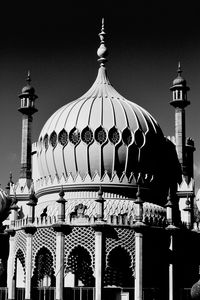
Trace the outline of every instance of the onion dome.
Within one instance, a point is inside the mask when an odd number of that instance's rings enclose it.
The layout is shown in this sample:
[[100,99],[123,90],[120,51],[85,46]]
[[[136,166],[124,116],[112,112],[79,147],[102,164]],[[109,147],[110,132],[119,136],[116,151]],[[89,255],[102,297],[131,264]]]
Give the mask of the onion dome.
[[18,109],[23,115],[27,115],[31,116],[32,115],[38,111],[36,107],[35,106],[35,101],[38,97],[35,93],[35,89],[30,85],[31,79],[30,75],[30,71],[28,71],[27,80],[26,78],[27,84],[26,86],[22,88],[22,91],[20,95],[19,94],[20,104],[20,108]]
[[34,94],[35,92],[34,88],[32,86],[28,86],[28,85],[22,88],[22,94],[26,94],[24,93],[29,94]]
[[30,95],[30,96],[34,96],[36,100],[37,96],[35,95],[35,91],[34,87],[31,86],[30,83],[31,82],[30,71],[28,71],[26,82],[27,82],[27,86],[26,84],[22,89],[20,96],[19,94],[20,98],[21,98],[25,96],[26,96],[26,97]]
[[181,66],[179,61],[178,66],[177,72],[177,76],[173,81],[173,87],[183,87],[187,88],[188,91],[189,89],[189,87],[187,87],[187,83],[185,79],[181,76],[182,72]]
[[75,183],[77,176],[81,177],[83,184],[89,184],[88,177],[94,183],[98,179],[103,184],[105,178],[109,179],[111,183],[116,184],[116,177],[118,178],[118,182],[122,182],[122,178],[127,177],[126,185],[134,186],[131,180],[132,176],[141,172],[148,175],[153,180],[160,180],[161,168],[163,174],[163,167],[169,153],[165,154],[165,139],[161,130],[155,119],[144,109],[135,103],[126,99],[116,91],[110,82],[105,66],[107,51],[104,40],[105,35],[104,28],[103,24],[100,35],[101,43],[97,52],[99,59],[100,66],[96,80],[90,89],[82,96],[76,100],[65,105],[58,110],[48,119],[39,136],[37,151],[38,165],[41,178],[51,178],[53,181],[55,177],[73,178]]

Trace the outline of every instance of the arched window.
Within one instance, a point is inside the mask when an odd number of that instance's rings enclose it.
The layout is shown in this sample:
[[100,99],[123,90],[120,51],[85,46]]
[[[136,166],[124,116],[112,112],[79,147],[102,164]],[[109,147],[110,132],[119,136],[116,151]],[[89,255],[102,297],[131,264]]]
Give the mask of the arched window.
[[24,287],[25,273],[25,257],[23,251],[20,249],[19,248],[16,254],[15,261],[15,269],[16,285],[18,287]]
[[33,286],[38,287],[38,286],[42,287],[55,286],[55,278],[53,264],[53,258],[51,253],[46,247],[42,247],[38,252],[36,256],[35,263],[35,267],[33,276],[32,280],[33,282]]
[[68,257],[66,269],[67,271],[66,277],[68,273],[70,273],[74,275],[74,285],[77,286],[82,285],[92,287],[94,286],[94,279],[93,272],[91,264],[91,258],[89,253],[85,248],[81,246],[76,246],[70,253]]
[[131,259],[130,255],[129,254],[125,249],[120,246],[119,246],[115,248],[109,253],[108,258],[108,260],[107,258],[108,264],[105,273],[105,277],[104,282],[105,280],[105,285],[111,285],[123,287],[132,287],[133,285],[134,279],[132,274]]

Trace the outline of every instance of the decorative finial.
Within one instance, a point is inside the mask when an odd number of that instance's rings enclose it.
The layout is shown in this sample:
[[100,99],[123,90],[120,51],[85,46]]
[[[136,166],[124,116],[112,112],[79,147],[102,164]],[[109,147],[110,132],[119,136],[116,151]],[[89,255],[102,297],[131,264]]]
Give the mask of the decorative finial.
[[59,193],[60,198],[63,198],[65,194],[63,188],[63,187],[62,185]]
[[6,190],[9,192],[11,184],[12,186],[13,184],[12,178],[12,174],[10,171],[9,180],[9,181],[6,187]]
[[28,85],[30,85],[31,79],[30,75],[30,71],[29,69],[27,73],[27,77],[26,82],[27,80]]
[[137,189],[137,193],[136,194],[137,200],[141,201],[141,193],[140,186],[138,183]]
[[102,197],[103,194],[101,185],[100,185],[98,193],[99,198],[103,198]]
[[101,32],[99,34],[101,42],[104,42],[104,38],[105,34],[104,29],[104,18],[102,18],[102,23]]
[[12,185],[13,183],[13,181],[12,172],[10,172],[9,181]]
[[32,206],[36,206],[38,201],[38,199],[35,194],[35,190],[34,192],[33,188],[29,196],[30,201],[27,203],[27,205]]
[[190,201],[188,193],[187,194],[186,206],[189,207],[190,205]]
[[169,188],[168,195],[167,196],[167,200],[166,207],[172,207],[172,201],[171,188]]
[[103,193],[101,185],[99,187],[98,193],[98,197],[95,201],[100,203],[104,203],[105,201],[103,197]]
[[182,71],[181,66],[180,60],[178,63],[178,69],[177,70],[178,76],[181,76]]
[[100,41],[100,46],[97,51],[97,54],[99,58],[98,61],[100,62],[100,66],[104,66],[104,65],[107,60],[106,58],[108,54],[104,39],[106,34],[104,30],[104,18],[102,18],[102,23],[101,32],[99,33]]
[[65,193],[62,185],[59,192],[59,197],[61,197],[57,200],[56,201],[57,203],[64,204],[68,201],[64,199]]

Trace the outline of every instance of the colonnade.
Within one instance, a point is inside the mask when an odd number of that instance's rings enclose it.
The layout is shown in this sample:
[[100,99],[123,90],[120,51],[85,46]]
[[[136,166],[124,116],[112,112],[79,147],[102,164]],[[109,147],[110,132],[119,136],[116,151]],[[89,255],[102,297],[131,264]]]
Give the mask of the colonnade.
[[[97,200],[97,219],[93,226],[95,233],[95,300],[102,300],[104,263],[105,251],[105,243],[106,233],[109,226],[104,220],[104,200],[102,196],[102,192],[100,189]],[[143,245],[144,233],[147,227],[143,221],[143,202],[140,187],[138,189],[135,200],[133,200],[135,204],[135,223],[132,228],[135,232],[135,284],[133,281],[133,285],[135,288],[135,300],[143,300]],[[57,199],[58,207],[57,223],[53,225],[56,235],[56,300],[64,300],[63,292],[64,288],[64,246],[65,236],[71,232],[71,227],[65,223],[65,204],[64,193],[61,189],[59,201]],[[32,260],[32,248],[33,236],[37,229],[33,226],[35,206],[37,204],[37,200],[32,194],[32,197],[28,203],[29,207],[29,223],[24,228],[26,235],[26,265],[25,269],[26,273],[25,288],[25,300],[32,300],[31,295]],[[17,217],[17,207],[15,204],[11,210],[11,224],[8,232],[10,235],[10,250],[8,262],[8,278],[7,282],[8,286],[8,300],[15,300],[15,286],[14,253],[14,236],[15,232],[12,228],[13,224]],[[176,228],[173,224],[173,212],[172,210],[173,206],[171,201],[169,198],[166,207],[168,224],[167,228],[170,234],[171,244],[171,251],[174,251],[174,235],[170,233],[175,231]],[[172,262],[169,263],[169,300],[174,300],[174,288],[173,279],[174,267]]]

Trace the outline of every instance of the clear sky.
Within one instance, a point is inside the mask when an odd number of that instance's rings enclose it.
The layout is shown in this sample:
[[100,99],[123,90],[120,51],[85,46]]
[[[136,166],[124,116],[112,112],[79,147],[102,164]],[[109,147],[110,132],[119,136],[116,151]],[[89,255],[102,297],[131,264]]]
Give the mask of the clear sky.
[[200,121],[199,117],[200,105],[200,36],[199,32],[200,24],[198,1],[191,1],[190,6],[186,6],[182,1],[132,1],[108,2],[93,1],[92,5],[84,1],[80,3],[76,1],[63,3],[59,1],[53,3],[20,2],[1,5],[0,24],[0,101],[1,105],[0,132],[1,139],[0,154],[0,182],[3,189],[8,181],[10,170],[16,182],[18,178],[20,166],[21,128],[21,115],[17,110],[19,106],[18,95],[25,84],[27,69],[31,70],[32,83],[39,98],[36,104],[39,111],[34,115],[33,124],[33,141],[37,140],[43,125],[53,112],[66,103],[79,97],[88,90],[96,77],[98,67],[96,51],[99,46],[99,35],[101,24],[101,17],[105,18],[106,43],[109,53],[107,68],[110,80],[119,93],[145,108],[153,115],[160,125],[165,135],[174,135],[174,108],[169,105],[171,98],[169,89],[175,76],[179,59],[184,70],[183,75],[186,79],[191,89],[188,95],[191,105],[186,109],[187,135],[195,140],[196,149],[195,156],[195,171],[197,179],[197,186],[200,186]]

